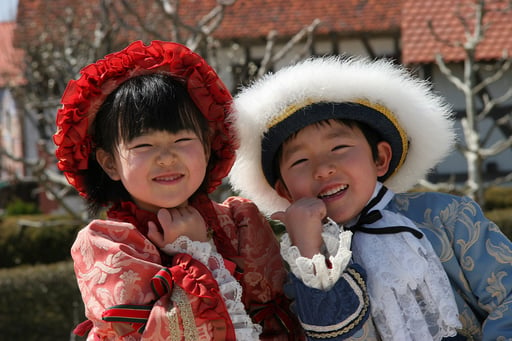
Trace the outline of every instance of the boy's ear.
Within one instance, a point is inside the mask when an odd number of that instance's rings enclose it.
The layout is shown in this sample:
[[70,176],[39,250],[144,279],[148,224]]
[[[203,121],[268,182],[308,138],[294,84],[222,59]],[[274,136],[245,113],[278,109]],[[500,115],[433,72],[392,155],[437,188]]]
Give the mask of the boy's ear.
[[281,179],[278,179],[275,184],[274,187],[274,188],[278,194],[280,196],[284,198],[290,202],[292,202],[292,199],[290,194],[285,184],[284,183]]
[[96,151],[96,159],[99,164],[105,172],[111,179],[115,181],[120,180],[120,177],[118,171],[116,167],[115,161],[112,155],[104,150],[105,149],[98,148]]
[[385,175],[388,171],[390,163],[392,156],[392,149],[389,143],[385,141],[380,141],[377,145],[378,156],[376,162],[375,160],[377,170],[377,174],[379,177]]

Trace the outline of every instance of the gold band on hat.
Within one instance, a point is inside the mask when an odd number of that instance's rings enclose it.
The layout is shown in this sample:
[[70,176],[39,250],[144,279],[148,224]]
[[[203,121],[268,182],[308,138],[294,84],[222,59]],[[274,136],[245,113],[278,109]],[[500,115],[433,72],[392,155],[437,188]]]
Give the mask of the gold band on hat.
[[311,99],[306,99],[306,100],[300,103],[292,104],[290,105],[284,110],[279,114],[272,118],[267,124],[267,129],[268,129],[276,125],[281,122],[285,119],[292,115],[292,114],[305,107],[311,105],[315,103],[319,103],[321,101],[315,101]]
[[[393,124],[400,136],[402,151],[400,158],[394,170],[390,175],[391,177],[402,166],[405,161],[408,151],[409,144],[407,135],[405,131],[399,123],[393,112],[386,107],[380,104],[374,103],[364,99],[358,99],[354,100],[346,101],[338,103],[354,103],[362,105],[372,109],[382,114]],[[299,103],[291,104],[284,110],[269,121],[266,128],[269,129],[281,122],[293,114],[301,109],[313,104],[323,102],[327,103],[332,101],[316,101],[309,98]]]
[[402,145],[402,154],[398,163],[393,172],[390,176],[391,176],[402,166],[405,161],[408,151],[409,144],[407,135],[405,131],[399,123],[396,117],[393,112],[386,107],[380,104],[370,102],[369,100],[360,99],[353,102],[366,106],[375,110],[383,114],[395,127],[399,133]]

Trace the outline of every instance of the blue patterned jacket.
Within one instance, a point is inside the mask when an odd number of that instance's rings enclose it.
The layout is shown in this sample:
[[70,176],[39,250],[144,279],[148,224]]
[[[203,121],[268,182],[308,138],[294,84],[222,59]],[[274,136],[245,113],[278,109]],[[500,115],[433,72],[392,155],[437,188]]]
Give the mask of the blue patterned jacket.
[[[459,316],[463,326],[457,337],[448,340],[476,340],[495,341],[512,340],[512,243],[500,230],[498,226],[484,216],[479,206],[469,198],[439,193],[400,193],[395,196],[385,209],[405,215],[416,224],[430,241],[441,261],[451,283],[459,310]],[[302,322],[310,326],[316,326],[322,330],[323,326],[336,326],[337,333],[325,333],[320,339],[310,335],[309,340],[380,340],[370,317],[366,313],[370,310],[368,306],[362,307],[367,300],[364,290],[355,290],[343,276],[330,291],[322,291],[308,287],[291,274],[291,295],[295,297],[297,313]],[[364,277],[364,271],[355,265],[348,269],[350,273],[357,271]],[[342,303],[348,296],[351,303],[347,304]]]

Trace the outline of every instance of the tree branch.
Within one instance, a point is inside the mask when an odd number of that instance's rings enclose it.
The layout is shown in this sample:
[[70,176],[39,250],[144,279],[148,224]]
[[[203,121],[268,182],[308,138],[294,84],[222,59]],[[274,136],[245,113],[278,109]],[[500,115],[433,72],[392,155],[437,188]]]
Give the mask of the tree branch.
[[443,75],[445,75],[449,81],[453,84],[459,89],[464,92],[467,92],[468,90],[467,86],[462,80],[455,76],[452,72],[447,66],[444,61],[441,54],[436,54],[435,57],[436,63],[438,66]]
[[512,59],[507,59],[498,70],[493,73],[492,75],[485,78],[478,84],[472,90],[473,94],[476,94],[483,90],[484,88],[502,78],[505,74],[510,68],[512,64]]
[[506,139],[502,140],[496,142],[496,143],[489,147],[480,149],[479,154],[484,158],[488,158],[488,157],[496,155],[502,152],[511,147],[512,147],[512,136],[510,136]]
[[298,42],[306,36],[306,42],[301,52],[297,58],[300,58],[306,50],[310,48],[314,31],[321,21],[318,19],[314,19],[312,23],[295,34],[280,50],[275,53],[273,52],[275,45],[275,41],[277,37],[277,31],[273,30],[268,33],[267,36],[264,55],[257,73],[257,77],[260,77],[269,71],[272,66],[280,60],[294,47],[298,44]]

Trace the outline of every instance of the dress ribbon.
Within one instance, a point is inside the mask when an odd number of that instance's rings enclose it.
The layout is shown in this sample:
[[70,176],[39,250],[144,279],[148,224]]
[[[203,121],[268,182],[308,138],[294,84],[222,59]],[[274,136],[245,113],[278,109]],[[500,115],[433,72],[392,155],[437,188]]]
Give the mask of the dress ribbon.
[[195,312],[197,317],[212,321],[216,333],[222,331],[222,339],[234,340],[236,338],[234,328],[217,283],[215,279],[207,267],[187,254],[178,254],[173,257],[173,262],[171,267],[165,267],[161,269],[155,274],[151,280],[151,286],[157,298],[150,305],[117,305],[106,309],[102,316],[103,320],[114,323],[126,323],[131,326],[131,330],[126,335],[136,332],[142,333],[149,317],[154,302],[163,296],[172,292],[173,285],[177,285],[181,288],[188,294],[201,298],[201,303],[197,312]]

